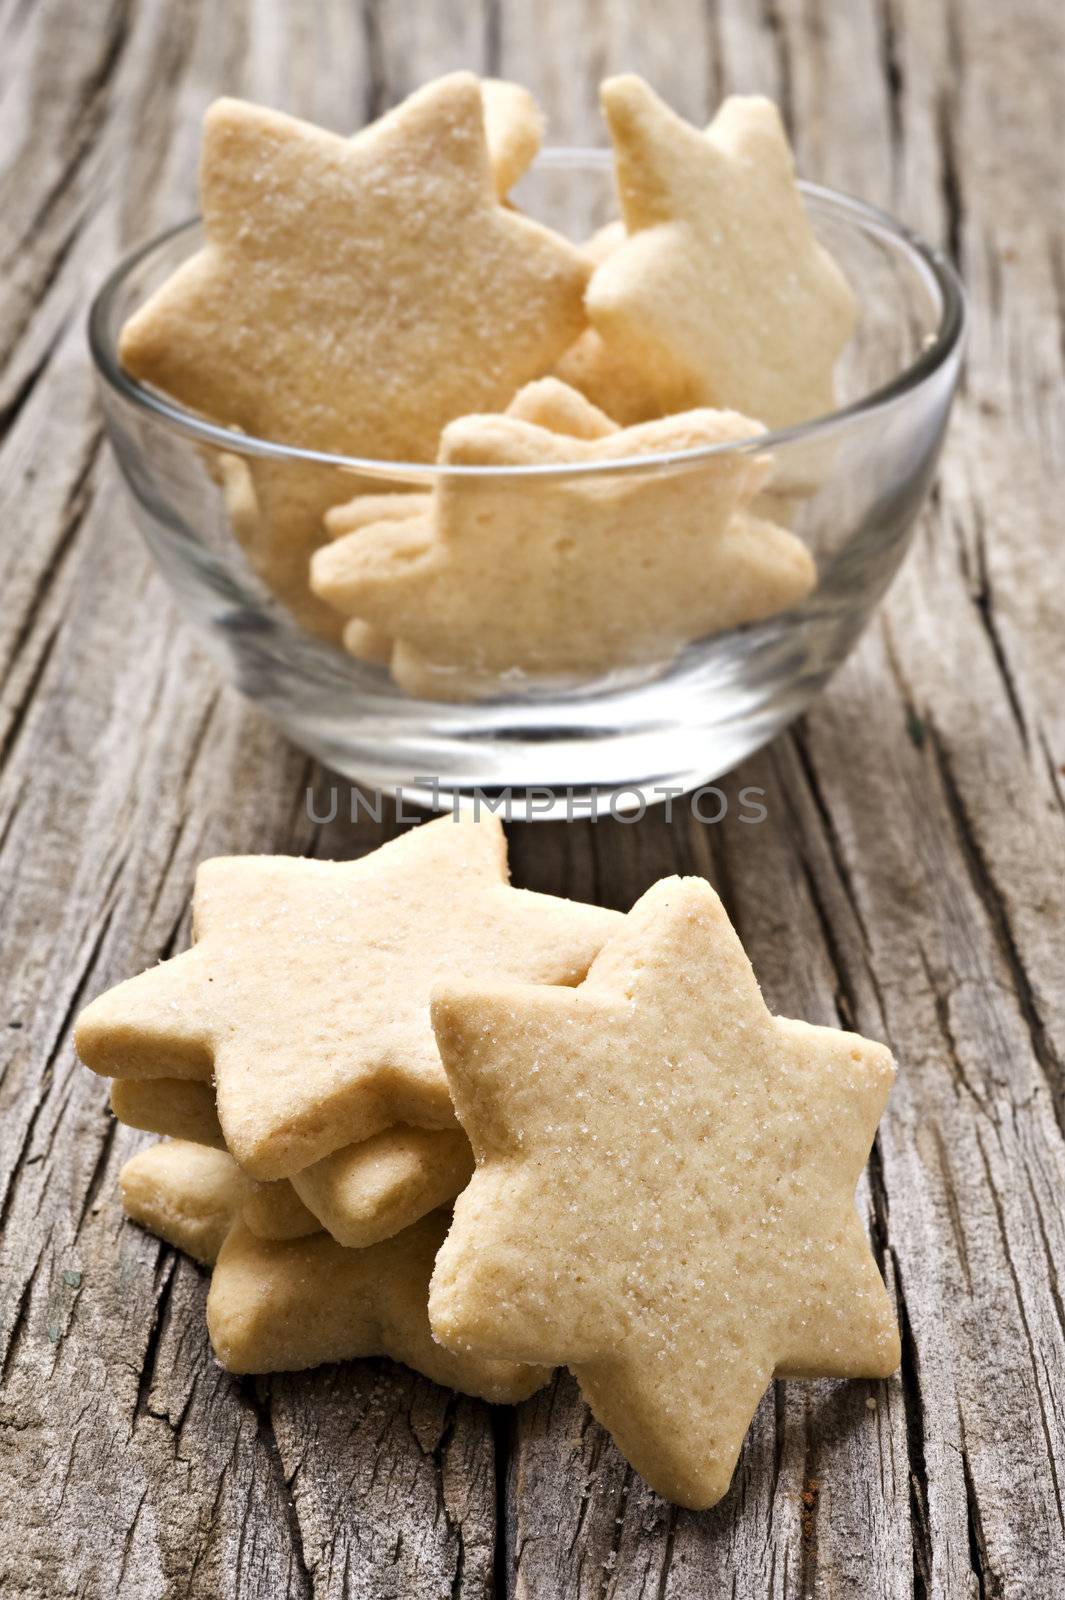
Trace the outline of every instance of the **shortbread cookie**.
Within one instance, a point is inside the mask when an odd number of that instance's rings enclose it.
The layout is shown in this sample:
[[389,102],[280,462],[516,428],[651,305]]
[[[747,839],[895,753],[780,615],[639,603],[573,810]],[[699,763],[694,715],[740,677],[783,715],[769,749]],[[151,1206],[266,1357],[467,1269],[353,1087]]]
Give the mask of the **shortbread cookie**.
[[607,344],[595,328],[589,326],[561,357],[554,368],[554,376],[576,389],[619,424],[627,427],[654,419],[662,414],[663,408],[657,394],[652,391],[642,373],[634,368],[626,356]]
[[618,218],[598,228],[582,247],[583,253],[596,267],[607,259],[627,238],[627,232],[624,222]]
[[700,406],[731,406],[776,429],[824,414],[834,409],[833,366],[856,326],[856,299],[838,266],[815,238],[794,179],[793,157],[775,105],[760,97],[729,97],[704,133],[671,112],[641,79],[628,75],[605,81],[600,92],[615,151],[618,192],[628,236],[596,269],[585,298],[589,319],[609,350],[641,375],[665,413]]
[[508,406],[505,415],[569,437],[588,441],[605,438],[619,430],[616,421],[571,386],[551,375],[524,386]]
[[449,1348],[572,1368],[593,1411],[652,1487],[686,1507],[708,1507],[724,1494],[757,1402],[772,1376],[885,1376],[899,1363],[899,1341],[892,1310],[855,1209],[854,1192],[894,1075],[890,1051],[857,1035],[775,1017],[768,1013],[744,951],[711,887],[700,878],[661,881],[642,898],[576,990],[447,982],[436,990],[432,1014],[454,1101],[479,1162],[437,1261],[430,1298],[432,1330]]
[[398,1125],[358,1144],[347,1146],[295,1174],[290,1183],[299,1199],[341,1245],[364,1248],[390,1237],[457,1196],[472,1176],[474,1161],[468,1139],[461,1130],[430,1130]]
[[260,1239],[239,1217],[249,1190],[263,1189],[246,1178],[227,1154],[171,1140],[139,1153],[125,1164],[120,1180],[125,1214],[161,1238],[207,1265],[218,1262],[207,1302],[208,1329],[221,1363],[237,1373],[298,1370],[325,1362],[371,1355],[390,1355],[443,1384],[496,1402],[519,1402],[544,1384],[549,1374],[543,1369],[448,1352],[432,1340],[425,1308],[435,1253],[447,1230],[448,1213],[435,1212],[393,1238],[364,1251],[344,1249],[322,1232],[302,1239]]
[[[327,512],[323,522],[328,538],[337,539],[362,527],[380,522],[394,522],[409,521],[425,514],[431,503],[431,494],[411,491],[388,494],[374,493],[360,494]],[[342,641],[349,654],[369,664],[388,666],[391,659],[393,642],[390,636],[355,618],[344,624]]]
[[207,1301],[208,1330],[218,1358],[231,1372],[250,1373],[300,1370],[324,1363],[368,1356],[391,1356],[443,1385],[495,1402],[518,1402],[542,1386],[549,1374],[543,1368],[449,1352],[432,1339],[425,1304],[436,1252],[447,1230],[448,1213],[437,1211],[392,1238],[364,1250],[345,1249],[324,1234],[289,1242],[265,1242],[240,1223],[231,1230],[220,1253]]
[[391,661],[395,643],[390,636],[358,619],[350,619],[343,627],[342,642],[347,653],[354,658],[374,666],[388,666]]
[[523,86],[503,80],[483,79],[481,85],[486,140],[497,194],[502,199],[520,178],[536,157],[542,141],[544,125],[543,114],[533,95]]
[[[412,491],[389,494],[373,493],[361,494],[331,509],[323,519],[326,535],[334,539],[342,537],[360,527],[379,522],[398,522],[410,520],[424,514],[432,500],[430,494]],[[389,636],[356,619],[352,619],[344,625],[342,636],[344,647],[350,655],[369,664],[387,666],[391,660],[393,641]]]
[[[550,376],[529,382],[514,395],[503,414],[576,438],[591,439],[604,437],[617,431],[617,424],[584,396],[555,377]],[[368,526],[380,523],[414,521],[432,514],[433,496],[432,491],[410,491],[390,494],[362,493],[326,512],[324,523],[327,536],[334,541]]]
[[[326,1229],[341,1243],[358,1249],[390,1236],[452,1199],[463,1189],[474,1167],[468,1140],[460,1130],[426,1130],[398,1124],[358,1144],[346,1146],[306,1168],[293,1179],[259,1183],[249,1180],[243,1218],[255,1234],[268,1239],[289,1239]],[[211,1086],[191,1079],[113,1079],[111,1103],[119,1122],[171,1138],[226,1149]]]
[[[167,1205],[169,1212],[197,1201],[196,1183],[208,1191],[206,1198],[221,1194],[238,1205],[225,1213],[233,1221],[238,1213],[257,1234],[268,1239],[288,1239],[323,1230],[323,1224],[304,1204],[287,1179],[262,1184],[246,1177],[227,1152],[222,1160],[207,1164],[195,1155],[195,1148],[207,1146],[210,1154],[226,1151],[210,1086],[187,1080],[115,1079],[112,1085],[112,1109],[122,1123],[165,1135],[168,1141],[139,1154],[129,1165],[135,1187],[131,1193],[147,1200]],[[155,1226],[150,1213],[134,1218],[195,1256],[199,1252]]]
[[260,1238],[271,1240],[289,1240],[322,1231],[322,1223],[306,1206],[287,1179],[270,1182],[255,1182],[247,1179],[248,1193],[242,1209],[242,1220]]
[[335,862],[279,857],[224,858],[203,863],[196,877],[193,948],[100,996],[78,1018],[74,1040],[84,1062],[107,1076],[215,1079],[217,1110],[228,1149],[250,1176],[265,1180],[289,1176],[342,1146],[371,1136],[398,1121],[429,1127],[454,1126],[454,1115],[429,1021],[428,1004],[432,984],[443,975],[503,977],[545,983],[577,983],[618,920],[616,912],[511,888],[507,882],[506,841],[498,817],[465,813],[422,825],[356,862]]
[[171,1138],[222,1149],[225,1143],[217,1115],[214,1093],[210,1084],[186,1078],[160,1078],[147,1079],[115,1078],[111,1086],[111,1107],[117,1119],[125,1125]]
[[167,1242],[205,1264],[213,1263],[229,1230],[239,1215],[251,1184],[227,1154],[195,1143],[172,1139],[140,1151],[125,1164],[119,1177],[124,1214]]
[[[214,1091],[210,1084],[189,1079],[152,1078],[115,1078],[111,1086],[111,1106],[118,1120],[126,1125],[160,1134],[171,1140],[189,1142],[225,1151],[225,1142],[217,1115]],[[243,1216],[254,1231],[267,1238],[290,1238],[321,1230],[323,1224],[308,1210],[287,1180],[260,1184],[244,1177],[245,1197]]]
[[[332,502],[352,480],[329,469],[308,464],[242,456],[233,451],[215,452],[207,445],[200,452],[209,472],[222,489],[222,507],[231,532],[250,569],[245,578],[254,595],[257,578],[267,592],[261,597],[281,599],[292,618],[319,636],[335,640],[336,627],[307,586],[301,567],[310,544],[305,530],[310,508]],[[244,430],[233,428],[238,437]]]
[[[585,324],[582,297],[590,265],[574,245],[496,201],[480,83],[461,72],[430,84],[350,140],[269,110],[226,98],[213,104],[205,119],[200,181],[206,243],[129,319],[122,332],[119,356],[128,371],[220,424],[263,438],[324,452],[394,460],[431,460],[444,423],[471,410],[501,408],[522,383],[548,369]],[[248,545],[249,560],[266,584],[310,626],[338,632],[336,621],[306,590],[306,561],[321,536],[321,515],[351,489],[351,479],[308,462],[250,462],[259,514]]]
[[[443,478],[428,516],[366,525],[316,552],[311,569],[312,587],[337,610],[396,640],[391,665],[394,679],[413,694],[455,699],[495,693],[528,679],[573,679],[625,668],[661,667],[688,641],[772,615],[800,602],[815,584],[816,569],[807,549],[791,534],[744,511],[766,479],[770,463],[751,448],[715,453],[681,471],[570,474],[508,481]],[[697,411],[597,437],[574,438],[507,416],[470,416],[451,423],[442,436],[441,461],[450,466],[599,466],[636,457],[724,445],[751,445],[762,431],[757,423],[733,413]]]
[[[617,423],[571,386],[552,375],[526,383],[511,399],[504,414],[575,438],[596,439],[618,431]],[[329,510],[323,520],[327,537],[333,541],[373,523],[407,521],[430,514],[433,492],[409,490],[390,493],[361,493]]]
[[[599,438],[615,431],[615,424],[604,413],[556,378],[548,377],[526,384],[509,403],[505,414],[578,438]],[[412,492],[389,495],[362,494],[328,512],[324,520],[327,533],[332,540],[379,522],[408,522],[431,515],[432,495],[427,493]],[[342,639],[347,652],[360,660],[377,665],[389,665],[395,643],[388,634],[355,617],[345,624]]]
[[[288,1239],[327,1229],[338,1242],[359,1249],[396,1233],[461,1193],[474,1168],[468,1140],[459,1129],[426,1130],[398,1124],[358,1144],[346,1146],[301,1171],[292,1181],[248,1182],[243,1218],[253,1232],[266,1239]],[[121,1122],[173,1138],[225,1149],[211,1086],[186,1079],[115,1079],[112,1088],[112,1107]]]
[[[628,427],[662,415],[658,395],[639,369],[632,365],[625,354],[607,345],[594,327],[587,327],[561,356],[553,372],[557,378],[581,392],[618,424]],[[624,224],[616,220],[599,229],[583,247],[585,255],[597,267],[628,238]]]
[[330,539],[336,539],[367,525],[383,522],[407,520],[425,514],[431,504],[431,493],[427,491],[398,491],[394,493],[361,493],[327,511],[323,520],[326,534]]
[[221,486],[223,503],[229,523],[239,543],[246,549],[252,548],[261,536],[261,515],[250,461],[236,452],[220,452],[214,455],[205,450],[204,455],[214,470],[214,475]]
[[[599,438],[616,430],[614,422],[557,378],[547,377],[525,385],[507,406],[505,414],[578,438]],[[362,494],[326,514],[325,529],[333,540],[377,522],[413,521],[431,515],[432,494],[411,492],[392,495]],[[388,634],[355,617],[345,624],[341,641],[348,653],[366,663],[388,666],[392,660],[394,642]]]

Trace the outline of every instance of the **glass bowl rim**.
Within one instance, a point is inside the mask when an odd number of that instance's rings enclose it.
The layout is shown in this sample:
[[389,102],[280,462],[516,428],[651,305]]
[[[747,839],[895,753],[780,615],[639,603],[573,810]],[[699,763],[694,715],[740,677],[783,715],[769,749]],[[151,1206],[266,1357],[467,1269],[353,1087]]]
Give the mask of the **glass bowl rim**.
[[[940,323],[918,354],[887,382],[845,406],[787,428],[763,431],[744,440],[607,460],[531,465],[486,465],[410,462],[334,454],[263,438],[210,421],[129,375],[120,365],[116,347],[108,333],[112,304],[131,273],[150,255],[202,221],[197,215],[162,231],[124,256],[104,281],[91,302],[87,337],[97,373],[116,395],[195,440],[241,456],[296,462],[363,476],[431,483],[450,478],[512,479],[606,476],[695,464],[728,453],[759,453],[821,437],[845,424],[894,406],[925,386],[953,356],[962,342],[966,318],[964,289],[957,272],[945,254],[887,212],[842,190],[798,179],[804,197],[867,232],[887,237],[938,291],[941,305]],[[614,161],[609,148],[559,147],[542,150],[534,166],[544,171],[588,166],[606,171]]]

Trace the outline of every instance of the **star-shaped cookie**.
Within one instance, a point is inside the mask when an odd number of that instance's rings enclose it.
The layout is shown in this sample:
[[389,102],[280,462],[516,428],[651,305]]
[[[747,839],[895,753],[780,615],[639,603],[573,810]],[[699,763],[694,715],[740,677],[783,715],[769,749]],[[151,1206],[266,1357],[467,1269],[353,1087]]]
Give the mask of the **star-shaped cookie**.
[[256,1189],[227,1154],[175,1139],[141,1151],[124,1166],[120,1179],[123,1208],[131,1220],[215,1270],[207,1303],[208,1330],[220,1362],[233,1372],[267,1372],[304,1369],[326,1362],[376,1355],[392,1356],[438,1382],[493,1401],[512,1403],[525,1398],[546,1382],[547,1370],[445,1350],[431,1336],[426,1309],[429,1280],[437,1250],[447,1231],[448,1213],[439,1210],[385,1241],[365,1250],[344,1249],[323,1233],[277,1241],[258,1237],[239,1217],[248,1191]]
[[224,1149],[225,1143],[217,1116],[213,1089],[210,1083],[188,1078],[114,1078],[111,1087],[111,1109],[118,1121],[127,1126],[163,1135],[169,1138]]
[[[561,356],[554,369],[554,376],[579,391],[618,424],[627,427],[662,415],[658,395],[641,372],[630,365],[623,353],[607,346],[595,328],[589,326]],[[585,256],[597,267],[627,239],[625,224],[617,219],[601,227],[583,246]]]
[[143,1149],[126,1162],[119,1176],[123,1211],[133,1221],[205,1265],[214,1264],[226,1236],[239,1217],[250,1191],[255,1187],[225,1152],[174,1138]]
[[437,1261],[429,1302],[433,1330],[446,1345],[497,1357],[570,1366],[596,1415],[651,1486],[685,1506],[706,1508],[725,1492],[750,1419],[771,1377],[883,1376],[898,1365],[899,1343],[892,1311],[854,1206],[854,1192],[894,1075],[889,1050],[858,1036],[772,1016],[717,896],[702,879],[661,881],[641,899],[575,990],[447,983],[435,991],[433,1017],[456,1108],[477,1155],[478,1171],[456,1205],[453,1226]]
[[544,125],[543,114],[534,96],[523,86],[505,80],[481,79],[481,85],[486,141],[497,195],[502,200],[531,164],[540,149]]
[[[616,424],[577,390],[552,375],[529,383],[516,393],[504,413],[557,432],[584,439],[600,438],[616,431]],[[411,522],[432,517],[432,494],[411,491],[391,494],[360,494],[327,512],[323,522],[328,536],[334,540],[380,522]],[[349,619],[343,631],[343,644],[350,654],[369,664],[390,665],[395,644],[390,636],[359,618]]]
[[196,876],[193,948],[114,988],[90,1004],[78,1019],[74,1038],[81,1058],[94,1070],[113,1077],[188,1078],[215,1082],[218,1115],[228,1148],[249,1175],[262,1179],[286,1177],[345,1145],[371,1136],[398,1121],[429,1127],[454,1126],[454,1115],[428,1016],[431,984],[449,974],[553,983],[578,983],[618,919],[614,912],[509,887],[505,837],[498,817],[464,814],[424,824],[354,863],[282,857],[236,857],[205,862]]
[[628,75],[606,80],[600,93],[614,146],[619,197],[628,236],[596,269],[585,297],[589,319],[609,352],[643,377],[665,412],[706,405],[733,407],[775,429],[830,412],[834,408],[833,367],[856,324],[856,300],[841,270],[815,237],[795,183],[792,154],[775,105],[760,97],[729,97],[705,133],[691,126],[665,106],[642,79]]
[[229,1232],[218,1256],[207,1301],[208,1329],[217,1357],[228,1370],[239,1373],[301,1370],[328,1362],[378,1355],[393,1357],[441,1384],[498,1403],[516,1403],[542,1387],[550,1373],[542,1368],[445,1349],[432,1338],[426,1309],[428,1286],[436,1253],[447,1231],[448,1213],[437,1211],[386,1241],[362,1250],[345,1249],[325,1234],[284,1242],[262,1241],[240,1222]]
[[[524,477],[514,481],[444,477],[428,506],[416,496],[403,519],[364,523],[315,553],[311,568],[311,587],[330,605],[359,621],[358,641],[345,641],[361,652],[367,626],[374,642],[390,638],[392,676],[410,692],[436,698],[466,698],[494,693],[523,678],[564,679],[667,664],[686,641],[775,614],[804,598],[817,575],[809,552],[791,533],[744,511],[771,469],[755,449],[725,450],[681,470]],[[470,416],[451,422],[442,435],[440,459],[447,466],[604,466],[638,456],[757,441],[761,425],[732,412],[696,411],[620,430],[581,396],[552,380],[569,398],[569,417],[555,401],[553,426],[541,426],[514,415]]]
[[[486,131],[481,84],[471,73],[457,73],[429,85],[350,139],[275,112],[227,98],[214,103],[205,118],[200,181],[206,243],[130,317],[121,334],[120,357],[128,371],[217,422],[266,439],[326,452],[393,460],[432,460],[442,425],[466,411],[501,408],[522,383],[546,370],[585,325],[582,298],[590,267],[576,246],[498,202]],[[334,471],[295,462],[251,461],[258,517],[243,524],[251,562],[274,592],[312,624],[336,626],[306,591],[306,560],[321,536],[321,514],[351,491],[351,482]],[[508,139],[499,157],[504,177],[512,177],[528,154],[527,139]],[[487,103],[495,126],[514,126],[497,89]]]
[[[456,1128],[424,1129],[398,1124],[355,1144],[347,1145],[287,1178],[262,1183],[246,1179],[249,1191],[242,1215],[254,1232],[267,1239],[299,1237],[324,1227],[340,1244],[362,1248],[399,1231],[454,1198],[466,1184],[474,1166],[466,1135]],[[118,1120],[126,1125],[164,1135],[170,1140],[226,1149],[211,1084],[193,1079],[159,1078],[117,1078],[112,1081],[111,1108]]]
[[366,1248],[410,1226],[416,1220],[455,1198],[472,1176],[474,1162],[468,1139],[460,1129],[421,1129],[398,1124],[369,1139],[345,1147],[293,1175],[291,1183],[298,1197],[338,1243],[353,1248]]

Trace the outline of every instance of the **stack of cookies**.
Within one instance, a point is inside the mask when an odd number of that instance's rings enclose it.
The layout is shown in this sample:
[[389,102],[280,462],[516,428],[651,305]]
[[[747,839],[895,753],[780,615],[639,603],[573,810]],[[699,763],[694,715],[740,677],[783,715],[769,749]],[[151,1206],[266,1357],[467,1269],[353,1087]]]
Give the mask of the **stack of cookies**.
[[[793,499],[812,485],[781,480],[758,442],[765,433],[833,410],[833,369],[856,324],[857,305],[842,272],[814,236],[795,183],[792,156],[776,107],[760,97],[730,97],[704,132],[682,121],[637,77],[608,79],[601,100],[614,150],[619,217],[582,246],[527,218],[507,196],[538,150],[542,117],[526,90],[460,73],[433,82],[350,140],[242,101],[220,100],[206,114],[201,172],[205,243],[126,323],[119,353],[128,373],[234,432],[234,449],[211,462],[251,568],[295,618],[420,696],[466,700],[527,682],[584,681],[617,671],[660,670],[690,641],[770,617],[802,602],[817,581],[812,556],[784,523]],[[440,463],[432,490],[404,488],[403,471],[362,481],[305,460],[241,456],[239,434],[375,463]]]
[[626,1455],[656,1489],[685,1505],[708,1506],[724,1493],[755,1405],[773,1375],[884,1376],[898,1363],[898,1339],[889,1302],[854,1208],[854,1190],[894,1073],[889,1051],[858,1036],[772,1017],[716,895],[702,879],[662,881],[626,915],[510,887],[499,820],[467,814],[426,823],[353,864],[258,856],[207,861],[196,876],[193,947],[100,996],[79,1017],[75,1043],[86,1064],[109,1077],[119,1120],[171,1136],[134,1156],[122,1173],[123,1202],[130,1217],[214,1268],[206,1314],[216,1355],[233,1372],[291,1370],[363,1355],[389,1355],[460,1391],[503,1402],[524,1399],[565,1363]]

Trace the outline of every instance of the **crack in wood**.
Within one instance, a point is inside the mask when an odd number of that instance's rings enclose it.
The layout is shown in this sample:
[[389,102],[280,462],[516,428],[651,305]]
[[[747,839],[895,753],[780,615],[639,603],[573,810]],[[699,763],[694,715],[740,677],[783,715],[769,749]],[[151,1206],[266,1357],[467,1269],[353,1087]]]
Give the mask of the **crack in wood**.
[[[508,1600],[512,1593],[511,1582],[511,1547],[513,1527],[513,1515],[510,1502],[510,1489],[511,1445],[514,1433],[513,1421],[503,1407],[492,1407],[491,1414],[495,1526],[495,1535],[492,1554],[493,1600]],[[460,1563],[453,1584],[455,1600],[462,1594],[461,1578],[464,1566]]]
[[1059,1127],[1065,1134],[1065,1072],[1042,1017],[993,874],[983,855],[966,806],[954,776],[948,749],[934,721],[929,719],[930,744],[935,755],[944,795],[954,820],[961,858],[965,862],[973,888],[983,907],[1010,976],[1014,993],[1031,1038],[1033,1054],[1043,1073]]
[[281,1501],[285,1508],[291,1551],[290,1584],[288,1593],[292,1600],[312,1600],[315,1592],[314,1573],[307,1565],[298,1510],[286,1473],[274,1429],[271,1412],[269,1379],[250,1379],[241,1384],[243,1399],[256,1418],[259,1436],[265,1445],[268,1460],[275,1474]]
[[915,1600],[922,1600],[933,1593],[932,1580],[934,1561],[929,1518],[925,1496],[928,1474],[925,1446],[924,1415],[920,1376],[920,1355],[911,1324],[904,1280],[897,1255],[892,1250],[891,1258],[902,1349],[900,1376],[905,1415],[913,1557],[912,1574]]

